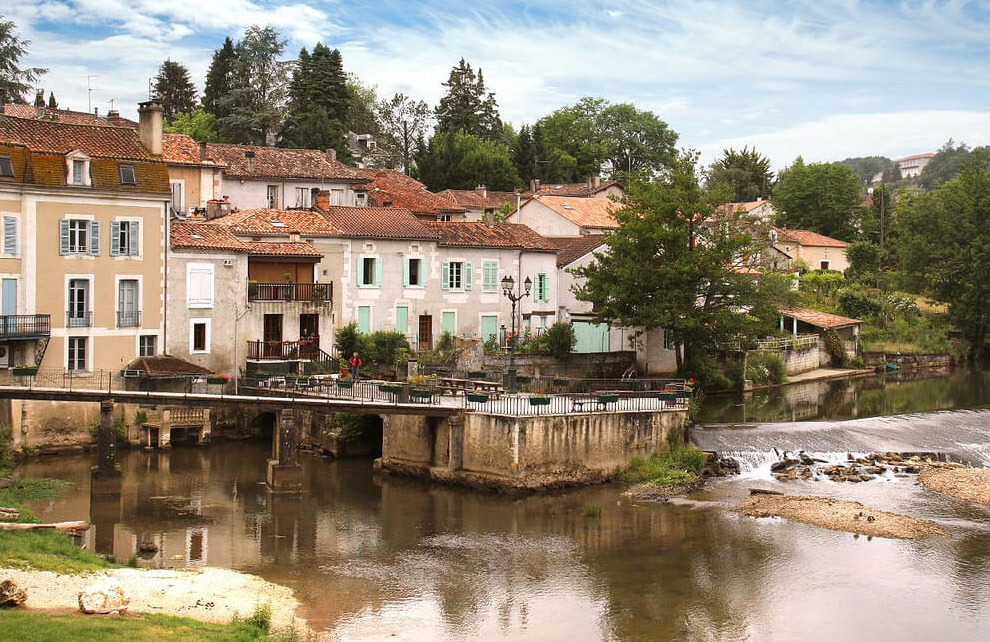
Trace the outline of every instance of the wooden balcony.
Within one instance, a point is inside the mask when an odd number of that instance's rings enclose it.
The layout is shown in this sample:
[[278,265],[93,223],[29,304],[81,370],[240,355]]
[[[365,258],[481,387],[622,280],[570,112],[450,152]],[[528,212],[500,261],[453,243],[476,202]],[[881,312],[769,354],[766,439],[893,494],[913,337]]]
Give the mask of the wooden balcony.
[[248,282],[248,301],[296,301],[320,303],[332,303],[333,295],[333,283],[268,283]]
[[49,337],[51,333],[51,315],[47,314],[39,315],[6,315],[0,316],[0,340],[13,340],[22,339],[26,340]]
[[277,361],[300,360],[320,360],[322,352],[318,343],[311,341],[248,341],[247,359],[254,361],[268,360]]

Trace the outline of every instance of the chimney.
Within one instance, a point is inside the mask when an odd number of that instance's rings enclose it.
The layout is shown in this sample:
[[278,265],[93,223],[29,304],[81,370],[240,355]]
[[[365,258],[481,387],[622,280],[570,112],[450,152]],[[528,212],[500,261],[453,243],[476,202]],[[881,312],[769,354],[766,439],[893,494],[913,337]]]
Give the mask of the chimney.
[[122,126],[123,122],[117,110],[110,110],[107,115],[107,119],[110,124],[116,126]]
[[326,151],[326,158],[332,163],[337,162],[337,155],[336,150],[332,148],[328,148]]
[[495,210],[491,208],[484,209],[484,220],[485,224],[489,227],[494,227],[495,221]]
[[199,142],[199,156],[200,162],[205,162],[208,160],[207,143],[203,142]]
[[95,107],[94,110],[94,116],[98,116],[98,107]]
[[478,194],[483,198],[487,198],[487,190],[486,186],[482,184],[477,186],[474,191]]
[[244,155],[246,164],[246,171],[249,173],[253,173],[255,169],[255,152],[251,150],[247,150]]
[[139,125],[138,130],[141,143],[155,155],[162,155],[163,125],[162,121],[163,115],[163,108],[157,101],[153,100],[139,103]]
[[330,194],[328,190],[319,190],[316,194],[315,203],[316,207],[320,209],[325,211],[329,209],[330,205]]
[[531,192],[535,192],[539,190],[540,188],[540,179],[535,178],[530,180],[530,190]]
[[600,176],[598,173],[588,174],[586,182],[588,187],[591,191],[599,188],[601,184]]

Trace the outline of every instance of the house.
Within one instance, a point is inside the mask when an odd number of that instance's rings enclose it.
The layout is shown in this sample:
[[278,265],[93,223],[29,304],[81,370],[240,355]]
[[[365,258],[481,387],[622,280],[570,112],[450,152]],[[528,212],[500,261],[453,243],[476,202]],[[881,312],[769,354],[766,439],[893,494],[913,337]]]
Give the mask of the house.
[[733,202],[725,204],[724,209],[743,215],[750,219],[764,223],[771,222],[775,216],[775,211],[770,201],[765,199],[757,199],[756,201],[744,202]]
[[363,134],[359,134],[349,131],[347,137],[347,147],[355,163],[358,168],[371,168],[376,166],[378,151],[375,136],[369,133]]
[[464,220],[471,221],[493,221],[495,213],[507,205],[514,210],[518,207],[521,201],[521,194],[514,192],[496,191],[488,190],[483,184],[472,190],[457,190],[449,189],[438,192],[438,196],[447,199],[456,206],[465,210]]
[[2,105],[2,114],[19,118],[43,120],[71,124],[81,124],[115,126],[129,127],[136,130],[139,124],[131,120],[122,118],[117,110],[109,110],[106,116],[100,116],[95,108],[93,113],[26,104],[14,103],[7,103]]
[[608,199],[621,201],[625,195],[622,185],[615,181],[607,181],[603,182],[597,174],[591,174],[584,183],[571,183],[563,184],[553,183],[541,184],[537,178],[530,182],[530,190],[523,196],[527,198],[534,196],[554,196],[563,197]]
[[770,234],[775,248],[794,261],[802,260],[812,270],[828,270],[845,271],[849,266],[846,252],[847,242],[829,237],[807,230],[790,230],[786,228],[771,228]]
[[826,334],[831,331],[836,333],[841,341],[847,357],[851,358],[856,356],[858,347],[858,340],[860,332],[861,320],[841,316],[809,309],[791,307],[780,309],[780,329],[791,333],[795,336],[803,334],[816,334],[820,337],[819,344],[820,365],[825,366],[830,364],[831,358],[825,348]]
[[603,234],[619,229],[620,225],[614,214],[622,205],[608,199],[577,197],[533,196],[522,203],[518,210],[508,217],[508,221],[526,225],[542,235],[553,238],[562,237],[572,238],[577,236]]
[[165,327],[164,308],[166,204],[169,198],[168,169],[153,141],[161,139],[161,107],[152,101],[141,103],[139,129],[0,116],[0,214],[3,240],[0,261],[1,364],[28,363],[47,368],[83,372],[102,369],[117,370],[137,356],[153,356],[161,350]]
[[223,182],[223,174],[226,166],[209,155],[207,143],[202,143],[185,134],[163,133],[161,155],[168,166],[171,197],[170,209],[172,214],[185,216],[195,213],[205,213],[209,203],[222,198]]
[[335,151],[330,149],[325,152],[317,150],[280,148],[207,142],[201,157],[225,167],[223,173],[222,194],[236,207],[243,209],[267,208],[272,209],[308,208],[312,206],[314,191],[327,190],[334,205],[361,206],[367,203],[367,180],[358,171],[337,161]]
[[902,178],[914,178],[920,176],[924,168],[936,154],[932,153],[922,153],[901,158],[894,161],[894,165],[899,169]]
[[369,181],[367,186],[368,194],[368,204],[374,207],[388,208],[393,207],[407,210],[420,219],[432,221],[461,221],[466,220],[467,209],[443,197],[428,191],[422,183],[394,169],[359,169],[359,174]]

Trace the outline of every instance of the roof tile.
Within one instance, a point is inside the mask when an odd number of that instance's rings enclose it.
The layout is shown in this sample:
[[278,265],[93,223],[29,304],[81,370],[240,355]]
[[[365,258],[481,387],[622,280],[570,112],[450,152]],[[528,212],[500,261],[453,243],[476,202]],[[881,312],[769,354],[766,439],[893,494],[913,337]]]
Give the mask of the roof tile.
[[467,209],[481,209],[492,208],[497,209],[505,203],[509,203],[514,206],[517,202],[517,194],[513,192],[485,190],[484,194],[477,190],[458,190],[449,189],[436,193],[439,197],[447,199],[454,206]]
[[499,223],[490,226],[483,222],[435,222],[424,222],[427,227],[439,235],[441,245],[465,247],[504,248],[517,248],[534,251],[556,252],[558,248],[554,242],[536,232],[527,226],[519,224]]
[[[280,148],[220,143],[207,143],[207,156],[217,162],[227,166],[226,176],[232,178],[285,178],[331,180],[349,182],[364,182],[362,176],[355,170],[339,162],[329,160],[324,152],[319,150]],[[246,157],[246,153],[254,153],[253,162]]]
[[611,200],[607,199],[568,197],[535,196],[531,199],[541,203],[567,219],[583,228],[612,230],[619,229],[620,225],[613,213],[623,206]]
[[422,183],[396,170],[388,169],[357,169],[359,173],[370,181],[368,188],[369,204],[376,207],[394,207],[406,209],[414,214],[435,217],[443,213],[465,212],[465,208],[448,199],[428,191]]
[[331,206],[323,214],[337,232],[342,236],[365,238],[436,240],[439,235],[406,209],[400,208]]
[[578,237],[567,237],[554,239],[560,251],[557,258],[557,266],[562,267],[566,266],[596,249],[605,243],[606,239],[606,235],[586,235]]
[[798,319],[800,321],[825,329],[862,324],[864,321],[814,310],[800,308],[786,307],[779,310],[780,314]]
[[783,228],[774,228],[778,232],[778,236],[781,241],[790,241],[806,247],[830,247],[843,248],[847,247],[848,243],[840,240],[825,236],[809,230],[795,230]]

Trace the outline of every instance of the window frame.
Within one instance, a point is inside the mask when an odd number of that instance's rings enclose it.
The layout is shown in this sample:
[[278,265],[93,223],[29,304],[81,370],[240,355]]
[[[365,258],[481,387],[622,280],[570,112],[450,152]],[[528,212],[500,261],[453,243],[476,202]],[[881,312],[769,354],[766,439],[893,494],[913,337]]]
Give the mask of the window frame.
[[[157,353],[157,340],[158,336],[154,334],[147,334],[138,336],[138,357],[154,357]],[[149,353],[146,343],[150,340],[151,349]]]
[[278,209],[280,200],[279,196],[279,186],[276,184],[267,184],[266,189],[266,202],[269,209]]
[[110,255],[117,257],[141,257],[141,221],[133,219],[119,219],[111,221],[110,242]]
[[[186,266],[186,298],[187,308],[192,309],[206,309],[213,308],[215,302],[216,290],[214,264],[210,263],[188,263]],[[194,274],[204,274],[208,275],[209,283],[209,297],[193,298],[193,286]]]
[[[0,178],[15,178],[15,173],[13,165],[13,160],[11,156],[6,154],[0,154]],[[7,172],[7,168],[9,168],[9,173]]]
[[[357,287],[362,288],[380,288],[382,284],[382,278],[383,270],[382,257],[378,254],[367,254],[363,253],[358,256],[356,269],[355,282]],[[367,261],[371,261],[371,280],[366,279],[367,275],[369,262]]]
[[484,260],[482,264],[482,291],[490,293],[494,292],[497,293],[500,287],[498,276],[498,261],[492,260]]
[[70,328],[91,327],[93,323],[94,280],[92,275],[67,275],[66,284],[66,314],[65,325]]
[[19,241],[20,223],[18,215],[11,213],[3,213],[0,217],[0,235],[2,235],[2,242],[0,242],[0,251],[5,256],[17,256],[20,254],[19,249]]
[[[121,185],[128,185],[137,186],[136,167],[132,164],[122,164],[124,163],[118,165],[118,175]],[[129,171],[129,181],[124,178],[128,178],[127,174]]]
[[[89,336],[70,336],[66,336],[66,369],[71,372],[85,372],[89,371]],[[80,346],[82,354],[80,362]],[[83,367],[75,367],[81,365]]]
[[[191,318],[189,321],[189,354],[211,354],[211,318]],[[203,326],[203,347],[198,349],[197,345],[197,326]]]

